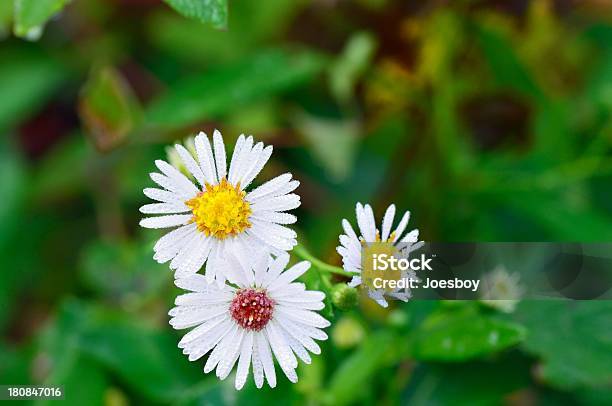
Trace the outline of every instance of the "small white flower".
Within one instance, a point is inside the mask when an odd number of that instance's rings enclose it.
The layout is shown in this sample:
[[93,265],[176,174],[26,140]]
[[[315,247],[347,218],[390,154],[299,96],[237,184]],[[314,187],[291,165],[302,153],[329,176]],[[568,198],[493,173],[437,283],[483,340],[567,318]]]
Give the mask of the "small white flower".
[[[411,252],[419,248],[423,243],[417,244],[419,234],[417,228],[404,235],[410,216],[409,210],[404,213],[396,229],[392,233],[392,229],[396,208],[393,204],[388,207],[383,218],[381,230],[377,229],[373,211],[370,205],[357,203],[356,208],[357,225],[361,235],[356,234],[348,220],[343,219],[342,224],[345,234],[340,235],[339,239],[341,245],[337,247],[337,251],[342,257],[344,270],[356,274],[349,283],[352,288],[362,284],[362,254],[365,246],[377,242],[387,242],[396,247],[406,245],[399,250],[400,254],[407,257]],[[385,295],[401,300],[406,301],[411,297],[410,289],[396,289],[389,291],[367,287],[368,296],[384,307],[388,306]],[[418,279],[413,271],[401,271],[401,278]]]
[[483,281],[484,289],[481,295],[481,302],[500,311],[507,313],[513,312],[516,306],[524,294],[524,290],[520,283],[520,275],[517,273],[509,273],[503,265],[499,265],[492,271],[484,276]]
[[298,379],[296,372],[299,358],[307,363],[312,362],[309,353],[320,354],[320,348],[314,340],[327,340],[327,334],[320,329],[330,326],[329,322],[314,311],[323,309],[325,296],[322,292],[306,290],[304,284],[293,281],[310,268],[308,261],[301,262],[284,271],[290,256],[283,255],[273,260],[267,255],[256,259],[252,270],[247,271],[233,258],[226,264],[230,278],[237,286],[226,285],[222,288],[210,283],[202,275],[194,274],[174,281],[178,287],[191,291],[176,298],[176,307],[169,312],[171,325],[176,329],[194,328],[183,337],[178,345],[192,362],[210,352],[204,368],[205,374],[216,368],[216,376],[225,380],[237,362],[235,386],[239,390],[245,384],[251,365],[256,386],[261,389],[265,377],[270,387],[276,387],[275,358],[289,381],[296,383]]
[[296,244],[296,233],[283,225],[296,223],[296,217],[284,212],[300,207],[300,197],[292,192],[300,184],[288,173],[281,175],[247,193],[246,189],[262,169],[272,154],[272,147],[260,142],[254,145],[253,137],[241,135],[236,143],[229,167],[227,169],[225,146],[220,132],[215,130],[212,146],[206,134],[202,133],[195,137],[195,148],[197,159],[182,145],[175,145],[175,149],[189,172],[199,185],[195,184],[176,168],[161,159],[155,162],[161,173],[152,173],[150,178],[162,188],[146,188],[144,194],[157,202],[140,207],[141,213],[162,215],[141,219],[140,226],[148,228],[176,228],[159,239],[154,248],[154,258],[161,263],[170,261],[170,268],[176,270],[176,278],[195,273],[206,264],[205,274],[209,282],[216,280],[221,287],[226,279],[222,268],[217,265],[224,256],[233,254],[246,266],[254,252],[262,250],[278,255],[293,248]]

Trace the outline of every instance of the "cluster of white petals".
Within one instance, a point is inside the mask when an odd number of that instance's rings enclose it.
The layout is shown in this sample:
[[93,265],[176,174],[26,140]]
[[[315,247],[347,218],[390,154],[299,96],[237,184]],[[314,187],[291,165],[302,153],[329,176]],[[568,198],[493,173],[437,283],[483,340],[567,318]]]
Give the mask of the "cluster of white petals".
[[[340,244],[337,248],[337,252],[341,255],[344,269],[355,275],[348,285],[354,287],[362,285],[362,254],[365,246],[377,242],[386,242],[402,248],[398,250],[401,255],[407,256],[421,245],[418,241],[419,233],[416,228],[405,234],[411,212],[405,211],[397,227],[392,232],[396,209],[393,204],[388,207],[383,218],[381,230],[377,228],[373,211],[370,205],[356,204],[356,213],[359,236],[354,230],[348,220],[343,219],[342,224],[344,232],[339,238]],[[406,302],[411,296],[410,288],[397,289],[386,291],[382,289],[375,289],[368,285],[367,290],[368,296],[384,307],[388,306],[385,295]],[[411,278],[416,280],[416,274],[411,271],[403,271],[401,277],[406,279]]]
[[[206,134],[200,133],[187,148],[177,143],[170,155],[172,164],[162,160],[154,162],[159,170],[149,176],[159,187],[145,189],[144,194],[156,202],[143,205],[139,211],[150,216],[140,220],[141,227],[157,229],[170,228],[154,245],[154,259],[161,263],[169,262],[170,269],[174,270],[175,285],[189,292],[177,296],[174,307],[169,313],[171,326],[177,329],[191,329],[180,341],[179,346],[192,362],[206,356],[204,373],[215,370],[218,377],[223,380],[235,369],[235,388],[242,389],[251,371],[256,385],[260,389],[266,380],[270,387],[276,387],[275,359],[286,377],[292,382],[297,382],[298,359],[310,364],[310,353],[319,354],[321,350],[315,340],[327,340],[324,330],[330,323],[316,312],[324,309],[324,292],[307,290],[304,284],[295,280],[309,269],[311,263],[303,261],[288,268],[290,250],[297,244],[295,231],[286,226],[296,222],[296,217],[287,212],[300,206],[300,197],[293,192],[300,184],[288,173],[278,176],[249,191],[249,187],[271,157],[272,148],[243,135],[238,138],[228,166],[225,144],[219,131],[215,131],[211,142]],[[360,233],[359,238],[347,220],[342,221],[345,234],[340,236],[338,251],[342,257],[345,270],[356,275],[348,285],[355,287],[361,284],[361,256],[363,244],[383,240],[394,244],[418,242],[418,230],[413,230],[402,237],[410,214],[405,213],[395,231],[391,232],[395,210],[393,204],[388,208],[383,220],[381,233],[376,227],[371,206],[357,204],[357,221]],[[369,296],[383,306],[387,305],[383,292],[369,289]],[[411,293],[397,290],[386,294],[398,299],[407,300]]]
[[305,284],[294,281],[310,268],[310,262],[304,261],[286,269],[290,258],[287,252],[297,244],[295,231],[285,226],[296,222],[296,217],[286,212],[300,206],[300,197],[292,192],[300,185],[289,173],[278,176],[249,191],[249,187],[272,155],[272,147],[242,135],[238,138],[228,168],[224,142],[220,133],[215,131],[211,143],[204,132],[194,138],[193,152],[178,143],[174,148],[181,165],[174,166],[163,160],[154,162],[160,171],[151,174],[151,179],[160,187],[144,189],[144,194],[155,201],[140,208],[141,213],[154,215],[141,220],[140,225],[146,228],[172,228],[154,245],[154,259],[161,263],[170,262],[177,286],[190,292],[178,296],[170,314],[170,324],[177,329],[194,328],[178,343],[191,362],[208,354],[203,372],[215,371],[219,379],[225,379],[236,366],[235,388],[242,389],[251,369],[257,388],[262,387],[265,379],[272,388],[277,384],[274,359],[291,382],[297,382],[298,359],[310,364],[310,353],[319,354],[321,350],[315,340],[327,340],[327,334],[321,330],[330,323],[316,312],[324,307],[324,292],[306,290]]
[[236,261],[227,265],[233,271],[229,277],[236,285],[221,289],[215,284],[210,284],[203,276],[196,274],[175,280],[178,287],[191,291],[176,298],[176,307],[170,311],[170,324],[177,329],[194,328],[180,340],[179,346],[192,362],[210,353],[204,367],[205,374],[214,370],[220,379],[225,379],[236,365],[235,388],[242,389],[251,368],[257,388],[261,388],[265,379],[272,388],[276,386],[275,358],[284,374],[292,382],[297,382],[298,378],[295,370],[299,359],[308,364],[312,361],[308,352],[319,354],[321,350],[315,340],[327,340],[327,334],[321,329],[329,326],[329,322],[314,311],[323,309],[325,296],[322,292],[306,290],[304,284],[294,281],[310,268],[310,262],[303,261],[285,270],[289,256],[280,256],[276,260],[264,255],[263,260],[258,260],[253,269],[246,270]]
[[[174,228],[156,242],[154,259],[161,263],[170,262],[170,268],[176,271],[176,278],[183,277],[196,273],[205,265],[205,275],[209,281],[216,280],[220,287],[225,283],[225,275],[218,263],[229,255],[234,255],[246,265],[254,252],[263,249],[277,255],[292,249],[296,244],[296,232],[285,226],[296,222],[296,216],[285,212],[300,207],[300,197],[292,192],[299,186],[298,180],[292,180],[292,175],[288,173],[276,177],[247,193],[246,190],[262,169],[272,154],[272,147],[260,143],[254,144],[253,137],[239,136],[228,168],[226,161],[225,146],[220,132],[214,131],[212,146],[206,134],[202,133],[195,137],[196,157],[179,143],[175,147],[186,168],[197,183],[193,182],[178,169],[163,160],[154,162],[161,173],[151,173],[151,179],[161,187],[144,189],[144,194],[157,202],[140,207],[141,213],[158,215],[141,219],[140,226],[148,228]],[[205,192],[221,184],[227,185],[229,191],[244,192],[243,200],[248,206],[248,225],[237,232],[225,235],[221,233],[211,234],[203,232],[188,203],[199,196],[214,194]],[[208,213],[220,216],[226,213],[218,213],[219,205],[212,201]],[[216,194],[220,204],[225,202],[221,193]]]

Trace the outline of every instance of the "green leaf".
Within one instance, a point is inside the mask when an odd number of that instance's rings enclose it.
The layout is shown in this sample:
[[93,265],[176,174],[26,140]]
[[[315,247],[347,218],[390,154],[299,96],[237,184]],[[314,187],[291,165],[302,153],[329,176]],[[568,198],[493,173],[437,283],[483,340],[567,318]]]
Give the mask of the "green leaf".
[[31,363],[35,354],[34,346],[30,344],[22,345],[18,348],[15,348],[10,345],[0,340],[0,381],[12,384],[29,384],[31,381]]
[[403,397],[403,404],[428,405],[496,405],[505,404],[504,397],[530,384],[530,378],[527,372],[530,367],[529,359],[514,352],[500,359],[492,361],[479,361],[457,364],[421,364],[416,368]]
[[[44,380],[44,385],[60,385],[64,386],[65,399],[69,404],[78,405],[82,404],[101,405],[107,385],[106,377],[99,365],[94,362],[80,351],[79,340],[87,321],[87,314],[77,301],[67,301],[60,309],[54,321],[40,336],[40,356],[45,357],[51,365],[48,376]],[[54,404],[48,400],[41,400],[35,404],[40,405]]]
[[580,401],[581,404],[591,406],[607,406],[612,404],[612,390],[611,386],[606,388],[596,389],[590,389],[580,390],[576,391],[576,396]]
[[196,20],[186,19],[177,14],[163,10],[154,13],[147,20],[147,29],[151,42],[158,48],[169,55],[176,55],[180,60],[201,66],[208,66],[211,62],[218,63],[236,60],[274,39],[286,32],[287,28],[292,25],[296,14],[300,13],[304,7],[311,3],[307,0],[268,0],[264,2],[242,1],[234,1],[231,5],[231,12],[228,16],[228,25],[233,29],[225,30],[215,29]]
[[[612,239],[612,220],[607,213],[583,207],[575,207],[562,196],[551,194],[535,193],[520,193],[520,198],[515,194],[509,199],[503,200],[508,204],[520,212],[522,216],[530,218],[550,231],[550,238],[559,241],[578,241],[587,242],[608,241]],[[576,197],[579,190],[572,197]]]
[[[78,353],[67,351],[61,358],[57,358],[58,363],[54,364],[52,375],[43,383],[47,386],[62,386],[64,390],[64,400],[70,405],[104,405],[104,397],[108,384],[107,378],[100,366],[88,358]],[[40,400],[34,403],[36,406],[49,405],[51,406],[57,403],[54,399]]]
[[16,36],[35,40],[39,38],[42,33],[43,27],[48,20],[63,9],[71,0],[15,0],[15,19],[14,32]]
[[0,132],[8,129],[25,119],[43,105],[49,97],[57,88],[65,76],[62,66],[55,61],[37,52],[13,52],[1,51],[0,56],[1,61],[0,68],[0,110]]
[[520,303],[515,313],[515,317],[528,328],[530,332],[523,345],[526,350],[542,358],[543,366],[541,370],[542,377],[553,385],[563,389],[570,389],[583,386],[612,386],[612,328],[612,301],[539,301],[529,300]]
[[189,363],[176,346],[177,340],[168,330],[161,331],[145,324],[138,317],[100,306],[93,306],[81,301],[72,299],[64,302],[61,307],[56,322],[43,338],[43,348],[58,362],[52,370],[53,376],[68,376],[72,373],[78,374],[79,361],[84,357],[95,361],[117,376],[126,384],[139,393],[153,401],[165,403],[176,401],[189,392],[193,386],[202,381],[201,367]]
[[[11,246],[15,238],[15,232],[23,225],[20,220],[23,210],[25,191],[27,183],[27,175],[25,166],[16,150],[3,139],[0,143],[0,195],[3,201],[0,207],[0,254],[4,258],[15,254]],[[12,307],[13,300],[15,299],[17,288],[23,280],[23,273],[12,269],[12,272],[0,272],[0,329],[6,320]],[[4,260],[3,264],[7,266],[8,261]]]
[[81,134],[76,134],[55,145],[53,149],[39,161],[31,178],[30,187],[28,191],[30,200],[38,203],[43,202],[48,204],[50,200],[72,196],[84,191],[87,181],[88,168],[95,152]]
[[82,120],[88,130],[88,134],[93,138],[94,145],[101,151],[110,151],[122,143],[135,126],[138,119],[140,109],[137,100],[128,84],[116,69],[106,66],[93,71],[83,90],[79,104],[79,112]]
[[151,258],[152,244],[141,243],[96,241],[86,248],[81,263],[81,276],[86,285],[103,296],[113,300],[120,300],[124,303],[139,303],[159,293],[161,289],[172,278],[166,266],[158,263]]
[[394,345],[401,345],[390,332],[385,331],[381,331],[368,337],[358,349],[342,363],[332,376],[329,385],[328,392],[324,395],[326,403],[336,405],[343,405],[352,403],[362,395],[362,390],[370,384],[370,381],[378,370],[384,366],[388,361],[388,353],[394,351]]
[[95,309],[88,313],[88,326],[84,331],[79,341],[81,350],[114,372],[128,385],[150,399],[161,402],[175,401],[189,391],[191,387],[202,380],[201,366],[189,362],[177,347],[177,339],[168,331],[158,331],[122,314],[116,314],[103,309]]
[[323,66],[323,60],[320,55],[308,52],[290,53],[279,51],[270,51],[261,53],[242,62],[186,79],[172,86],[168,93],[156,100],[147,112],[147,124],[167,128],[178,128],[192,124],[198,121],[236,110],[241,105],[268,97],[294,87],[313,77]]
[[320,164],[327,172],[331,179],[337,182],[344,180],[350,173],[356,157],[358,138],[360,131],[360,124],[355,120],[342,120],[317,117],[303,113],[295,115],[294,123],[298,130],[307,140],[312,150],[312,153]]
[[335,97],[342,102],[347,102],[353,95],[354,88],[357,81],[369,66],[376,47],[376,39],[370,34],[363,31],[352,36],[349,40],[342,53],[338,58],[330,67],[329,75],[330,79],[331,89]]
[[414,358],[422,360],[449,361],[463,361],[498,352],[519,343],[525,337],[525,330],[521,325],[479,313],[474,306],[463,306],[459,308],[442,309],[432,314],[427,318],[416,332],[414,343]]
[[0,1],[0,40],[9,35],[12,23],[13,17],[13,2],[9,0],[7,1]]
[[179,13],[186,17],[196,19],[203,23],[208,24],[216,28],[223,29],[227,27],[228,11],[228,7],[227,0],[163,0]]
[[490,70],[494,76],[499,85],[508,87],[528,96],[534,97],[541,101],[545,100],[546,96],[532,77],[530,73],[517,56],[511,43],[501,34],[487,27],[482,26],[477,28],[477,38],[481,47],[485,57],[490,66]]

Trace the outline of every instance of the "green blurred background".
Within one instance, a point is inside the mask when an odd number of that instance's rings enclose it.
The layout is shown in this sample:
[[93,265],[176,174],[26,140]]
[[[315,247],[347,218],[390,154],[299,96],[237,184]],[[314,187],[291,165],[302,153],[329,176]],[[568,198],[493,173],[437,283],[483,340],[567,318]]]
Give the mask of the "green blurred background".
[[[379,219],[389,202],[412,212],[411,223],[426,241],[612,241],[612,2],[608,0],[552,1],[230,0],[228,15],[223,0],[0,0],[0,269],[0,384],[64,384],[69,405],[177,404],[334,404],[495,405],[612,404],[612,302],[522,302],[513,314],[502,314],[474,302],[417,301],[381,309],[368,300],[348,312],[329,305],[323,313],[333,321],[322,355],[298,369],[299,383],[293,386],[282,376],[276,389],[255,390],[252,378],[241,392],[234,391],[231,377],[225,383],[202,373],[202,362],[189,363],[176,346],[180,335],[169,327],[167,313],[177,293],[169,269],[152,261],[152,245],[160,233],[137,227],[155,159],[166,156],[165,146],[200,130],[220,129],[230,145],[242,131],[274,146],[275,154],[258,181],[289,171],[301,181],[297,228],[300,242],[326,263],[340,264],[335,249],[343,216],[353,221],[355,202],[371,202]],[[305,280],[313,289],[322,286],[314,269]]]

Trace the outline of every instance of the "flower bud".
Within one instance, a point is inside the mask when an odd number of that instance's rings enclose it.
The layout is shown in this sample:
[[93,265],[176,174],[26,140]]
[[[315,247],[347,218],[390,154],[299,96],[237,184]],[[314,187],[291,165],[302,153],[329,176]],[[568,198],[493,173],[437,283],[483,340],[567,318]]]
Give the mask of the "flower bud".
[[343,283],[337,284],[332,288],[331,294],[331,298],[332,302],[335,306],[341,310],[348,310],[356,306],[358,302],[358,293],[357,289],[350,287]]
[[520,283],[520,275],[517,273],[510,273],[502,266],[498,266],[491,272],[485,275],[483,279],[483,293],[481,293],[481,303],[502,312],[509,313],[513,312],[523,295],[524,289]]
[[365,334],[363,327],[359,322],[351,317],[342,317],[335,325],[332,331],[331,336],[332,340],[337,347],[345,349],[354,347],[361,343]]

